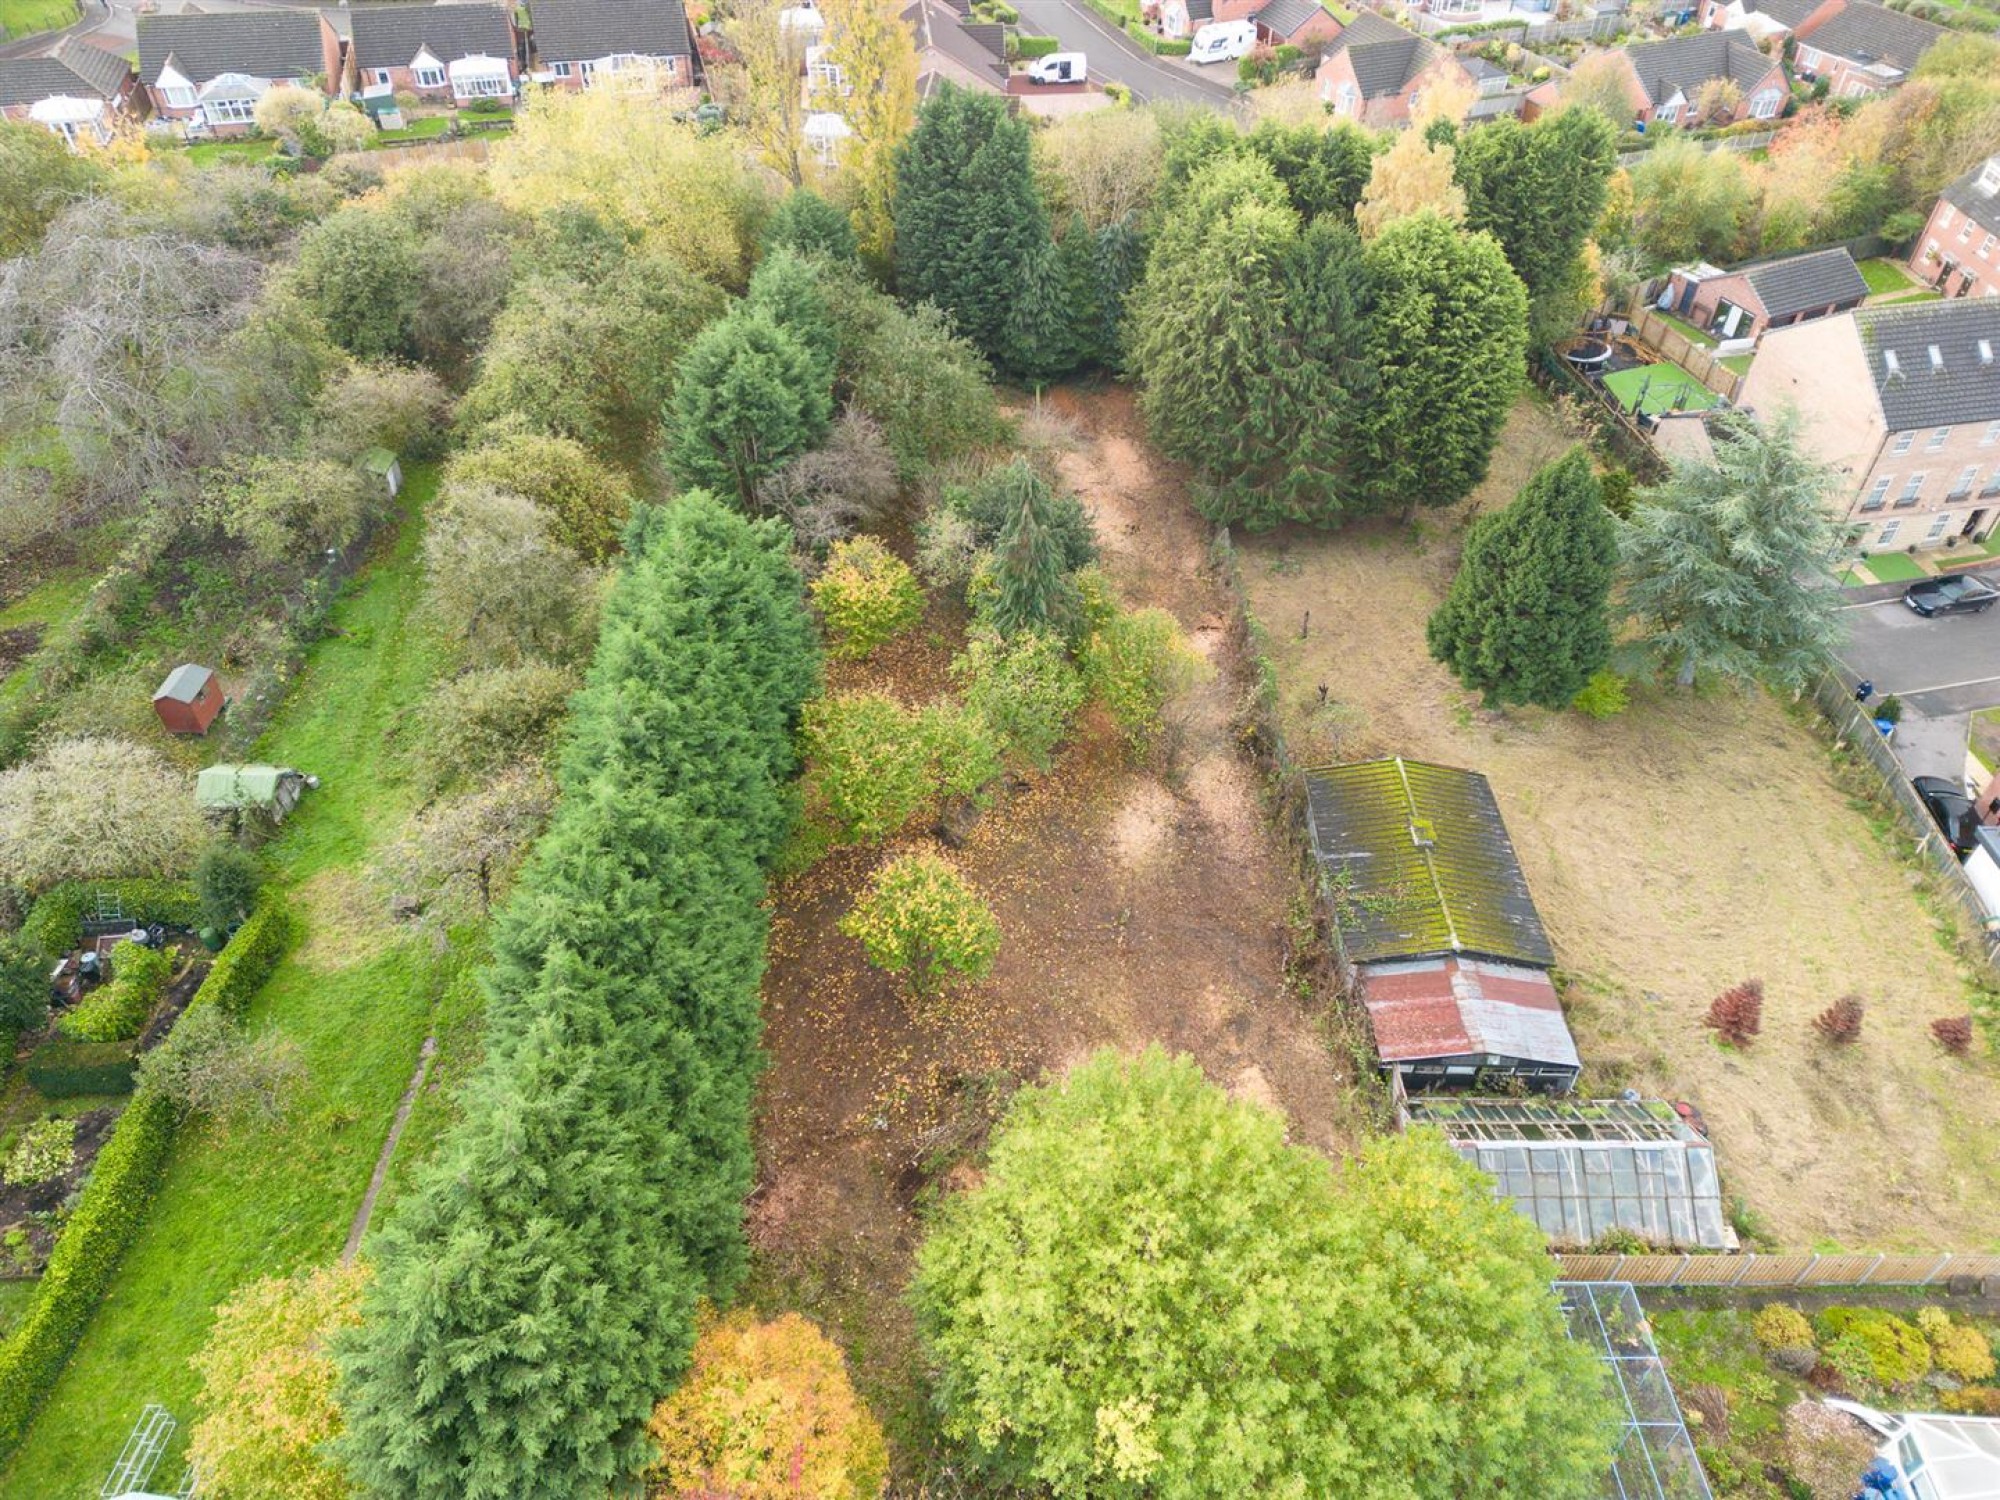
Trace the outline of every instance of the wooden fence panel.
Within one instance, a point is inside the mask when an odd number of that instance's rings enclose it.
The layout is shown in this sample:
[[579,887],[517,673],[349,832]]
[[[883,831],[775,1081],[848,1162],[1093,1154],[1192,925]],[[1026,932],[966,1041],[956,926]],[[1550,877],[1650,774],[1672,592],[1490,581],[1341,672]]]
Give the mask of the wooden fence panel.
[[1871,1252],[1832,1254],[1793,1253],[1722,1255],[1599,1255],[1556,1252],[1562,1280],[1622,1281],[1643,1287],[1723,1286],[1741,1288],[1836,1287],[1867,1285],[1920,1286],[1938,1284],[1960,1276],[1978,1279],[2000,1276],[2000,1255],[1977,1253],[1884,1254]]

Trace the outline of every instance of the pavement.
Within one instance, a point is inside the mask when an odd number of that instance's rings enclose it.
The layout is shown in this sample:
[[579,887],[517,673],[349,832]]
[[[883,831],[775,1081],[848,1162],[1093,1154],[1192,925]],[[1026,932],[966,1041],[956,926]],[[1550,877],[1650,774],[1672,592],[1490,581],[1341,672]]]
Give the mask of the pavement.
[[1937,717],[2000,707],[2000,612],[1924,619],[1901,602],[1900,593],[1894,598],[1846,605],[1842,611],[1851,636],[1839,654],[1850,681],[1866,678],[1874,683],[1878,701],[1892,692],[1915,714]]
[[1064,50],[1085,52],[1090,78],[1096,83],[1115,82],[1129,88],[1136,103],[1171,100],[1221,107],[1234,102],[1234,63],[1213,64],[1207,73],[1182,60],[1157,57],[1133,42],[1130,37],[1078,0],[1016,0],[1023,34],[1055,35]]

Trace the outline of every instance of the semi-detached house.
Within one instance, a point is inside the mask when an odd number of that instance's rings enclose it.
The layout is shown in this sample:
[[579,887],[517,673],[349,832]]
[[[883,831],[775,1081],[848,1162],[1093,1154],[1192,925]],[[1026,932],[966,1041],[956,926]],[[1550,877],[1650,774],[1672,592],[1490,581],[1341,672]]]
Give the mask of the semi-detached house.
[[1911,253],[1910,270],[1948,296],[2000,296],[2000,154],[1987,159],[1944,189]]
[[278,83],[308,86],[339,76],[342,43],[330,25],[315,11],[271,10],[217,14],[139,15],[136,27],[140,78],[157,117],[178,124],[189,133],[244,134],[254,127],[254,107],[265,92]]
[[483,98],[512,99],[519,75],[515,33],[509,8],[503,4],[458,3],[443,5],[353,6],[345,75],[335,92],[353,93],[383,88],[434,100],[465,104]]
[[1745,119],[1775,119],[1780,113],[1789,90],[1783,67],[1742,31],[1706,31],[1640,44],[1609,53],[1625,74],[1624,87],[1635,121],[1683,126],[1732,124]]
[[1810,452],[1840,473],[1839,507],[1855,546],[1866,552],[1947,546],[1986,538],[2000,515],[2000,297],[1870,307],[1765,334],[1738,400],[1763,415],[1790,404],[1800,413],[1802,439]]
[[65,138],[73,148],[85,143],[108,144],[116,121],[126,111],[135,91],[134,71],[124,57],[77,38],[66,38],[49,57],[0,59],[0,120],[38,124]]
[[679,0],[532,0],[530,11],[532,46],[537,78],[573,89],[587,88],[598,79],[620,75],[641,75],[665,88],[690,86],[694,79],[694,50],[685,11]]

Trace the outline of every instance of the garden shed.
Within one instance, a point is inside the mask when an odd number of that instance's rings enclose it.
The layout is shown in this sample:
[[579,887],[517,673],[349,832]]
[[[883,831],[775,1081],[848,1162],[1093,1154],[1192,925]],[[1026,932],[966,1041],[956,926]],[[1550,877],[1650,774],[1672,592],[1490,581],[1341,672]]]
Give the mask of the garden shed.
[[153,705],[162,724],[170,733],[204,735],[224,705],[224,694],[219,680],[210,668],[186,662],[174,668],[153,695]]
[[255,811],[279,822],[295,808],[312,781],[296,769],[267,765],[240,765],[224,764],[202,769],[197,778],[196,796],[199,807],[210,813]]
[[1347,975],[1369,1018],[1381,1066],[1400,1075],[1406,1088],[1468,1088],[1505,1078],[1537,1090],[1566,1093],[1580,1073],[1581,1062],[1548,971],[1555,959],[1487,779],[1469,770],[1393,758],[1317,769],[1306,774],[1308,830]]
[[388,494],[393,498],[399,494],[402,483],[402,477],[399,460],[396,454],[387,448],[377,447],[368,451],[363,458],[363,468],[375,481],[385,487]]
[[1405,1125],[1438,1128],[1463,1158],[1494,1178],[1496,1193],[1538,1224],[1555,1246],[1579,1249],[1616,1232],[1634,1235],[1657,1247],[1680,1250],[1736,1250],[1739,1242],[1724,1213],[1713,1147],[1666,1101],[1633,1099],[1596,1100],[1422,1098],[1404,1100],[1400,1112]]

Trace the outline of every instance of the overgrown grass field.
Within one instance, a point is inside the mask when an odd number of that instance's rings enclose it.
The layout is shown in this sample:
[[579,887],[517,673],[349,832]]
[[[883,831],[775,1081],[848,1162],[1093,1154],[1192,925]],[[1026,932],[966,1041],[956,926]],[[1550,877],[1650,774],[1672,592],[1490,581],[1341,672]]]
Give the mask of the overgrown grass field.
[[0,0],[0,40],[14,40],[38,33],[57,30],[72,24],[78,17],[77,0]]
[[144,1403],[161,1400],[185,1424],[192,1420],[196,1382],[187,1362],[208,1334],[215,1306],[246,1280],[338,1255],[429,1025],[431,1008],[453,972],[424,942],[390,929],[362,870],[372,847],[397,825],[416,797],[397,780],[397,733],[437,671],[438,657],[413,617],[421,586],[421,507],[435,486],[434,474],[417,470],[405,492],[410,514],[333,612],[333,632],[315,647],[284,711],[258,747],[263,758],[308,769],[323,781],[269,851],[274,880],[291,898],[302,939],[255,1001],[248,1024],[277,1029],[298,1044],[306,1080],[282,1123],[226,1131],[195,1125],[182,1134],[148,1219],[51,1400],[2,1481],[0,1494],[40,1500],[93,1496]]

